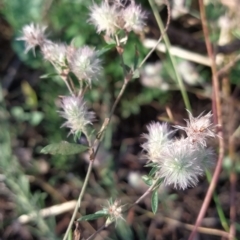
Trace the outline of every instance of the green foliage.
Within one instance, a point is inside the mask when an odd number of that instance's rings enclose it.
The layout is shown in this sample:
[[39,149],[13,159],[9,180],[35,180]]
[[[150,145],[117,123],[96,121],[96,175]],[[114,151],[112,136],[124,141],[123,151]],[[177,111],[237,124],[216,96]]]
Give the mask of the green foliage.
[[66,141],[61,141],[63,142],[50,144],[44,147],[41,151],[41,153],[46,154],[50,154],[54,155],[58,154],[63,155],[70,155],[80,153],[87,150],[89,148],[83,145],[78,144],[70,143]]
[[108,212],[105,210],[102,210],[98,211],[93,214],[86,215],[81,217],[82,218],[77,219],[77,221],[88,221],[95,220],[102,217],[106,217],[107,219],[108,215]]
[[155,215],[158,209],[158,188],[156,191],[155,189],[152,193],[151,202],[152,211]]

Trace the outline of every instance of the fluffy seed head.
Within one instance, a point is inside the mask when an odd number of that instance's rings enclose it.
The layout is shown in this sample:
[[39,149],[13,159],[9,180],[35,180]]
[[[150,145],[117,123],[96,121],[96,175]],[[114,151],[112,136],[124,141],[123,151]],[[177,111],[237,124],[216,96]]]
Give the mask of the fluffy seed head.
[[85,47],[80,48],[73,52],[72,53],[68,60],[70,68],[70,69],[76,76],[80,81],[83,80],[87,80],[90,85],[91,85],[92,80],[96,80],[100,77],[102,68],[101,63],[101,62],[98,56],[98,52],[91,48],[87,46],[83,46]]
[[96,28],[98,33],[104,32],[105,30],[106,34],[106,35],[111,36],[115,34],[118,30],[119,13],[115,5],[109,5],[107,1],[105,1],[100,4],[101,5],[93,4],[93,5],[90,9],[90,17],[89,22],[93,24]]
[[206,139],[209,137],[215,137],[216,135],[214,132],[214,127],[211,121],[212,116],[211,112],[205,115],[202,114],[195,118],[194,118],[190,112],[188,112],[189,114],[189,120],[186,120],[187,124],[187,127],[176,126],[176,128],[181,129],[185,131],[188,137],[188,140],[193,144],[197,144],[205,147],[206,145]]
[[166,145],[170,143],[170,136],[174,133],[171,131],[169,131],[167,124],[161,124],[158,122],[152,122],[147,126],[148,132],[148,134],[143,134],[143,137],[147,139],[147,140],[143,145],[142,143],[142,148],[147,152],[147,156],[149,160],[155,162],[157,158],[161,155],[162,150],[164,149]]
[[23,36],[17,39],[17,40],[21,40],[25,41],[25,50],[26,54],[32,48],[34,52],[35,47],[38,46],[42,46],[46,39],[44,32],[46,28],[47,27],[36,25],[36,26],[32,23],[28,25],[25,25],[22,30]]
[[81,98],[71,96],[67,96],[62,99],[62,106],[61,106],[63,110],[59,112],[61,116],[66,119],[66,122],[61,126],[70,128],[70,133],[74,134],[80,132],[85,131],[86,125],[91,124],[92,124],[93,120],[94,120],[95,116],[93,112],[89,112],[83,99]]
[[122,17],[125,23],[124,28],[125,29],[129,32],[132,31],[142,31],[145,24],[144,21],[147,17],[146,14],[139,5],[136,5],[133,1],[128,7],[122,10]]
[[164,183],[167,185],[173,185],[174,188],[185,189],[190,186],[191,187],[195,186],[198,182],[198,176],[203,174],[203,169],[201,165],[198,161],[196,152],[188,143],[185,139],[181,139],[175,141],[164,149],[165,150],[161,153],[161,157],[158,160],[159,171],[156,173],[158,178],[164,178]]
[[54,43],[50,41],[46,41],[41,48],[42,53],[44,58],[45,59],[50,62],[51,62],[58,72],[60,72],[64,69],[62,68],[67,68],[66,62],[66,58],[67,46],[64,44],[60,44]]

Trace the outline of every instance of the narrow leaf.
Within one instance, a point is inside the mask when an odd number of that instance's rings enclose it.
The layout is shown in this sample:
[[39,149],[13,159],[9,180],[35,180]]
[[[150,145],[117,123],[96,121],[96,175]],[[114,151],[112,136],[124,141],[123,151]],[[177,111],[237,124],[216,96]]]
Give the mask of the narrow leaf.
[[112,43],[110,44],[109,44],[105,46],[100,50],[98,51],[98,55],[99,57],[105,53],[106,52],[116,47],[116,43]]
[[58,75],[57,73],[50,73],[42,75],[41,74],[40,79],[42,79],[54,77]]
[[59,154],[64,155],[68,155],[80,153],[88,149],[88,147],[83,145],[72,143],[70,143],[66,141],[63,141],[59,143],[55,143],[45,146],[41,151],[41,153],[46,154],[50,154],[55,155]]
[[142,177],[142,178],[146,185],[151,186],[153,182],[152,178],[149,178],[149,176],[145,175],[143,176]]
[[154,190],[156,191],[153,191],[151,201],[152,211],[155,215],[158,209],[158,189]]
[[106,217],[109,215],[105,213],[93,213],[95,214],[91,214],[84,216],[80,217],[82,218],[77,219],[77,221],[88,221],[97,219],[102,217]]
[[152,177],[156,174],[155,173],[159,170],[157,167],[153,167],[149,173],[148,175]]

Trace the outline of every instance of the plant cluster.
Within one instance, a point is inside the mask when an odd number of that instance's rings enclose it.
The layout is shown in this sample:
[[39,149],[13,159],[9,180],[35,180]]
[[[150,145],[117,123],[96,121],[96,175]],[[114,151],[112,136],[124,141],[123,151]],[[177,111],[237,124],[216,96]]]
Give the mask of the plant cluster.
[[[146,14],[138,4],[131,0],[127,1],[105,1],[98,5],[94,3],[90,10],[90,14],[88,22],[94,25],[98,33],[104,33],[108,48],[99,50],[88,46],[76,47],[72,44],[60,43],[53,42],[47,38],[45,33],[46,27],[31,24],[22,28],[23,36],[18,39],[25,41],[27,53],[31,48],[34,52],[37,46],[40,48],[43,58],[51,63],[68,88],[70,95],[61,97],[61,105],[60,116],[67,120],[62,126],[70,129],[69,135],[79,136],[82,132],[87,138],[90,155],[88,171],[75,209],[70,223],[64,238],[67,238],[74,221],[84,193],[98,148],[113,113],[121,97],[127,86],[128,82],[134,78],[134,74],[138,71],[137,61],[130,67],[125,65],[123,55],[126,42],[130,31],[141,31],[144,26],[144,21],[146,18]],[[176,188],[185,189],[188,187],[196,186],[199,176],[203,175],[205,170],[214,164],[212,150],[207,149],[206,139],[210,137],[215,137],[214,127],[211,121],[212,114],[201,115],[195,119],[189,111],[189,119],[186,127],[175,126],[176,128],[186,132],[186,138],[182,137],[178,140],[173,138],[174,131],[170,131],[166,124],[152,123],[147,126],[148,133],[142,135],[146,140],[142,147],[146,153],[148,164],[152,169],[148,176],[143,177],[146,182],[150,187],[144,196],[153,191],[153,199],[152,204],[153,212],[156,212],[158,204],[157,197],[157,189],[163,181],[166,185],[172,185]],[[92,88],[92,82],[98,82],[103,81],[103,62],[100,58],[102,54],[113,47],[116,48],[122,63],[123,73],[123,80],[122,87],[116,99],[108,116],[103,123],[101,128],[96,135],[88,129],[92,124],[95,118],[95,114],[88,110],[84,97],[85,93]],[[123,207],[120,203],[120,199],[113,202],[109,200],[109,206],[103,208],[103,210],[87,216],[82,217],[79,221],[84,220],[91,220],[103,216],[107,218],[105,226],[107,226],[111,223],[123,218]],[[82,152],[85,148],[78,144],[72,144],[65,141],[58,144],[51,144],[43,149],[42,153],[63,154],[70,154]],[[78,79],[79,86],[75,86],[71,73]],[[138,65],[142,66],[143,62]]]

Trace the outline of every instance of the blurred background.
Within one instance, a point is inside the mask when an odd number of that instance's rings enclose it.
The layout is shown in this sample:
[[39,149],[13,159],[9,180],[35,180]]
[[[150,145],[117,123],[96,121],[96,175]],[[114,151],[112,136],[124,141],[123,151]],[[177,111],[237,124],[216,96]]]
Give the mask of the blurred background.
[[[72,136],[67,137],[68,130],[60,127],[64,121],[59,116],[60,96],[69,94],[60,77],[43,77],[48,73],[55,73],[54,67],[42,59],[40,52],[24,54],[24,42],[15,40],[21,35],[21,27],[32,22],[47,26],[47,36],[52,40],[69,44],[73,41],[76,46],[90,45],[99,50],[106,45],[102,36],[96,34],[94,27],[87,23],[90,1],[74,0],[0,0],[0,186],[0,239],[61,239],[70,221],[72,210],[57,213],[44,219],[39,213],[35,219],[24,222],[20,216],[42,209],[77,199],[82,186],[88,164],[86,154],[65,156],[40,154],[40,150],[48,144],[65,140],[73,142]],[[184,125],[187,114],[169,56],[163,42],[151,56],[141,70],[140,77],[131,81],[113,117],[98,154],[81,209],[81,215],[93,213],[106,205],[109,198],[121,199],[122,204],[132,202],[147,190],[147,186],[140,177],[150,170],[145,167],[146,161],[142,156],[140,144],[144,142],[141,136],[146,130],[146,125],[152,121],[169,122],[170,126],[174,124]],[[222,171],[215,194],[203,222],[204,227],[227,231],[229,227],[230,187],[231,182],[229,178],[234,168],[237,177],[240,170],[239,155],[239,136],[238,131],[240,111],[239,99],[240,93],[239,84],[240,62],[238,62],[240,45],[239,10],[239,0],[226,1],[208,0],[205,4],[211,40],[217,55],[216,60],[220,70],[221,99],[223,105],[224,137],[226,152]],[[187,239],[197,216],[209,184],[204,176],[197,187],[183,191],[174,190],[170,187],[163,187],[159,193],[159,210],[155,216],[151,211],[150,197],[143,200],[140,205],[126,213],[126,220],[101,232],[96,239],[146,239],[150,240],[171,239]],[[191,0],[170,0],[172,18],[167,34],[172,45],[170,53],[176,60],[178,73],[183,80],[195,117],[203,112],[208,113],[212,108],[212,90],[210,61],[207,55],[197,1]],[[84,96],[97,117],[94,127],[98,130],[107,115],[122,84],[123,78],[117,51],[113,49],[104,55],[104,77],[93,85],[92,89]],[[129,65],[133,64],[136,46],[141,60],[155,44],[160,35],[159,30],[147,0],[138,0],[148,14],[146,26],[142,34],[131,33],[124,51],[125,62]],[[103,218],[90,222],[81,222],[80,227],[82,237],[88,237],[105,222]],[[220,232],[207,232],[203,230],[197,239],[223,239]],[[155,0],[163,22],[167,21],[167,10],[162,0]],[[240,202],[240,185],[236,184],[235,191],[238,205]],[[209,143],[217,153],[218,147],[216,140]],[[237,216],[236,223],[240,221],[240,207],[236,211]],[[238,223],[236,239],[240,237],[240,226]],[[229,62],[233,64],[225,69]]]

